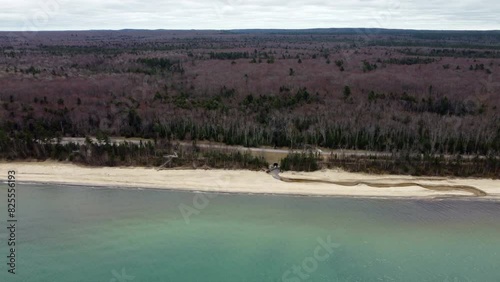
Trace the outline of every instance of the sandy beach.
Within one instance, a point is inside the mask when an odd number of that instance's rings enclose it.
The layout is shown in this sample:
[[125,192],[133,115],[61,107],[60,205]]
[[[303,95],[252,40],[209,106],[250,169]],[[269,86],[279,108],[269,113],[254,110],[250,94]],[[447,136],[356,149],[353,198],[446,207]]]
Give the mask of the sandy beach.
[[213,192],[291,195],[314,196],[341,196],[364,197],[403,198],[421,198],[464,197],[500,200],[500,180],[484,179],[468,179],[429,177],[419,177],[392,175],[373,175],[357,173],[350,173],[338,170],[328,170],[309,173],[290,172],[282,173],[283,182],[264,172],[259,172],[240,170],[168,170],[158,171],[153,168],[134,167],[120,168],[101,167],[97,168],[79,166],[73,164],[53,162],[13,162],[11,163],[0,163],[0,170],[5,172],[9,170],[16,170],[18,184],[35,182],[40,183],[79,185],[111,187],[145,188]]

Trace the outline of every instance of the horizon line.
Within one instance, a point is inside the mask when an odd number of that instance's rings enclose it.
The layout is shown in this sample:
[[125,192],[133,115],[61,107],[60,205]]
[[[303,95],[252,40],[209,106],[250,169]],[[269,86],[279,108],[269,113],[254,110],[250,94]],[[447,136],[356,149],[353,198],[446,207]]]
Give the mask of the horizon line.
[[162,29],[164,28],[156,29],[132,28],[108,29],[65,29],[43,30],[33,30],[29,31],[25,30],[0,30],[0,32],[20,32],[27,33],[50,32],[74,32],[97,31],[220,31],[290,31],[300,31],[331,30],[370,30],[393,31],[413,31],[436,32],[500,32],[500,29],[425,29],[403,28],[388,28],[366,27],[314,27],[310,28],[243,28],[221,29]]

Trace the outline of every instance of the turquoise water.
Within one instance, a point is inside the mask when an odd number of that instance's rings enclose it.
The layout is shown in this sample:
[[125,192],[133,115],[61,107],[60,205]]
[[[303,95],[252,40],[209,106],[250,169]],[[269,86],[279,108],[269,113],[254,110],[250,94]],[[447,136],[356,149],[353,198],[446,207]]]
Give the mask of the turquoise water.
[[259,281],[500,281],[500,203],[456,200],[426,201],[325,198],[305,198],[272,196],[224,195],[209,198],[202,194],[149,190],[93,189],[89,187],[63,187],[32,185],[18,185],[18,203],[17,256],[16,275],[7,274],[6,258],[7,254],[6,189],[0,189],[0,281],[45,281],[49,282],[70,281],[103,281],[107,282],[144,281]]

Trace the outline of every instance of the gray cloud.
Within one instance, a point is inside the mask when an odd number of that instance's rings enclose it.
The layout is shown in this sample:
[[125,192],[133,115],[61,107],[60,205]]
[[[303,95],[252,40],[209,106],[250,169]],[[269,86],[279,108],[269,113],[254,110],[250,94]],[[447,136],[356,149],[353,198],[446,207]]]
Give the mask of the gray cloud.
[[177,1],[167,0],[152,0],[148,1],[128,0],[26,0],[22,1],[0,0],[0,30],[52,30],[115,29],[133,28],[140,29],[230,29],[253,28],[308,28],[331,27],[359,27],[437,29],[500,29],[500,0],[459,0],[453,1],[433,0],[411,1],[389,0],[343,0],[331,1],[313,0],[308,2],[295,0],[196,0]]

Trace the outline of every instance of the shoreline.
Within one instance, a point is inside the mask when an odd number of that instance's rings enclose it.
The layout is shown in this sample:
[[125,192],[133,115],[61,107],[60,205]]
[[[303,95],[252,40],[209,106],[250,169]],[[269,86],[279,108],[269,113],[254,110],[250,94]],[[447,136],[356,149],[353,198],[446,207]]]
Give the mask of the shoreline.
[[275,197],[308,198],[358,199],[377,200],[411,200],[422,201],[426,200],[430,201],[451,200],[491,202],[500,202],[500,197],[479,197],[464,195],[452,195],[432,196],[367,196],[346,195],[326,194],[323,195],[319,194],[302,194],[270,193],[234,192],[236,191],[209,191],[171,188],[137,187],[121,187],[106,185],[91,185],[71,183],[64,183],[38,182],[34,181],[32,182],[17,182],[28,186],[33,185],[50,185],[58,187],[66,187],[88,189],[96,190],[101,189],[105,189],[131,191],[145,191],[172,192],[196,194],[210,194],[231,196],[232,195],[264,196]]
[[[281,176],[292,181],[281,181],[266,173],[246,170],[196,170],[192,169],[158,170],[154,168],[136,167],[87,167],[73,164],[50,161],[44,162],[24,162],[0,163],[0,171],[16,170],[18,183],[47,184],[63,186],[80,186],[119,189],[151,189],[169,191],[180,191],[196,193],[211,193],[308,197],[339,197],[362,198],[399,199],[445,199],[456,198],[472,200],[491,200],[500,201],[500,180],[432,177],[419,177],[396,175],[376,175],[357,173],[351,173],[339,170],[327,170],[307,173],[303,172],[284,172]],[[470,187],[486,194],[480,196],[471,192]],[[423,187],[444,187],[447,189],[428,189]]]

